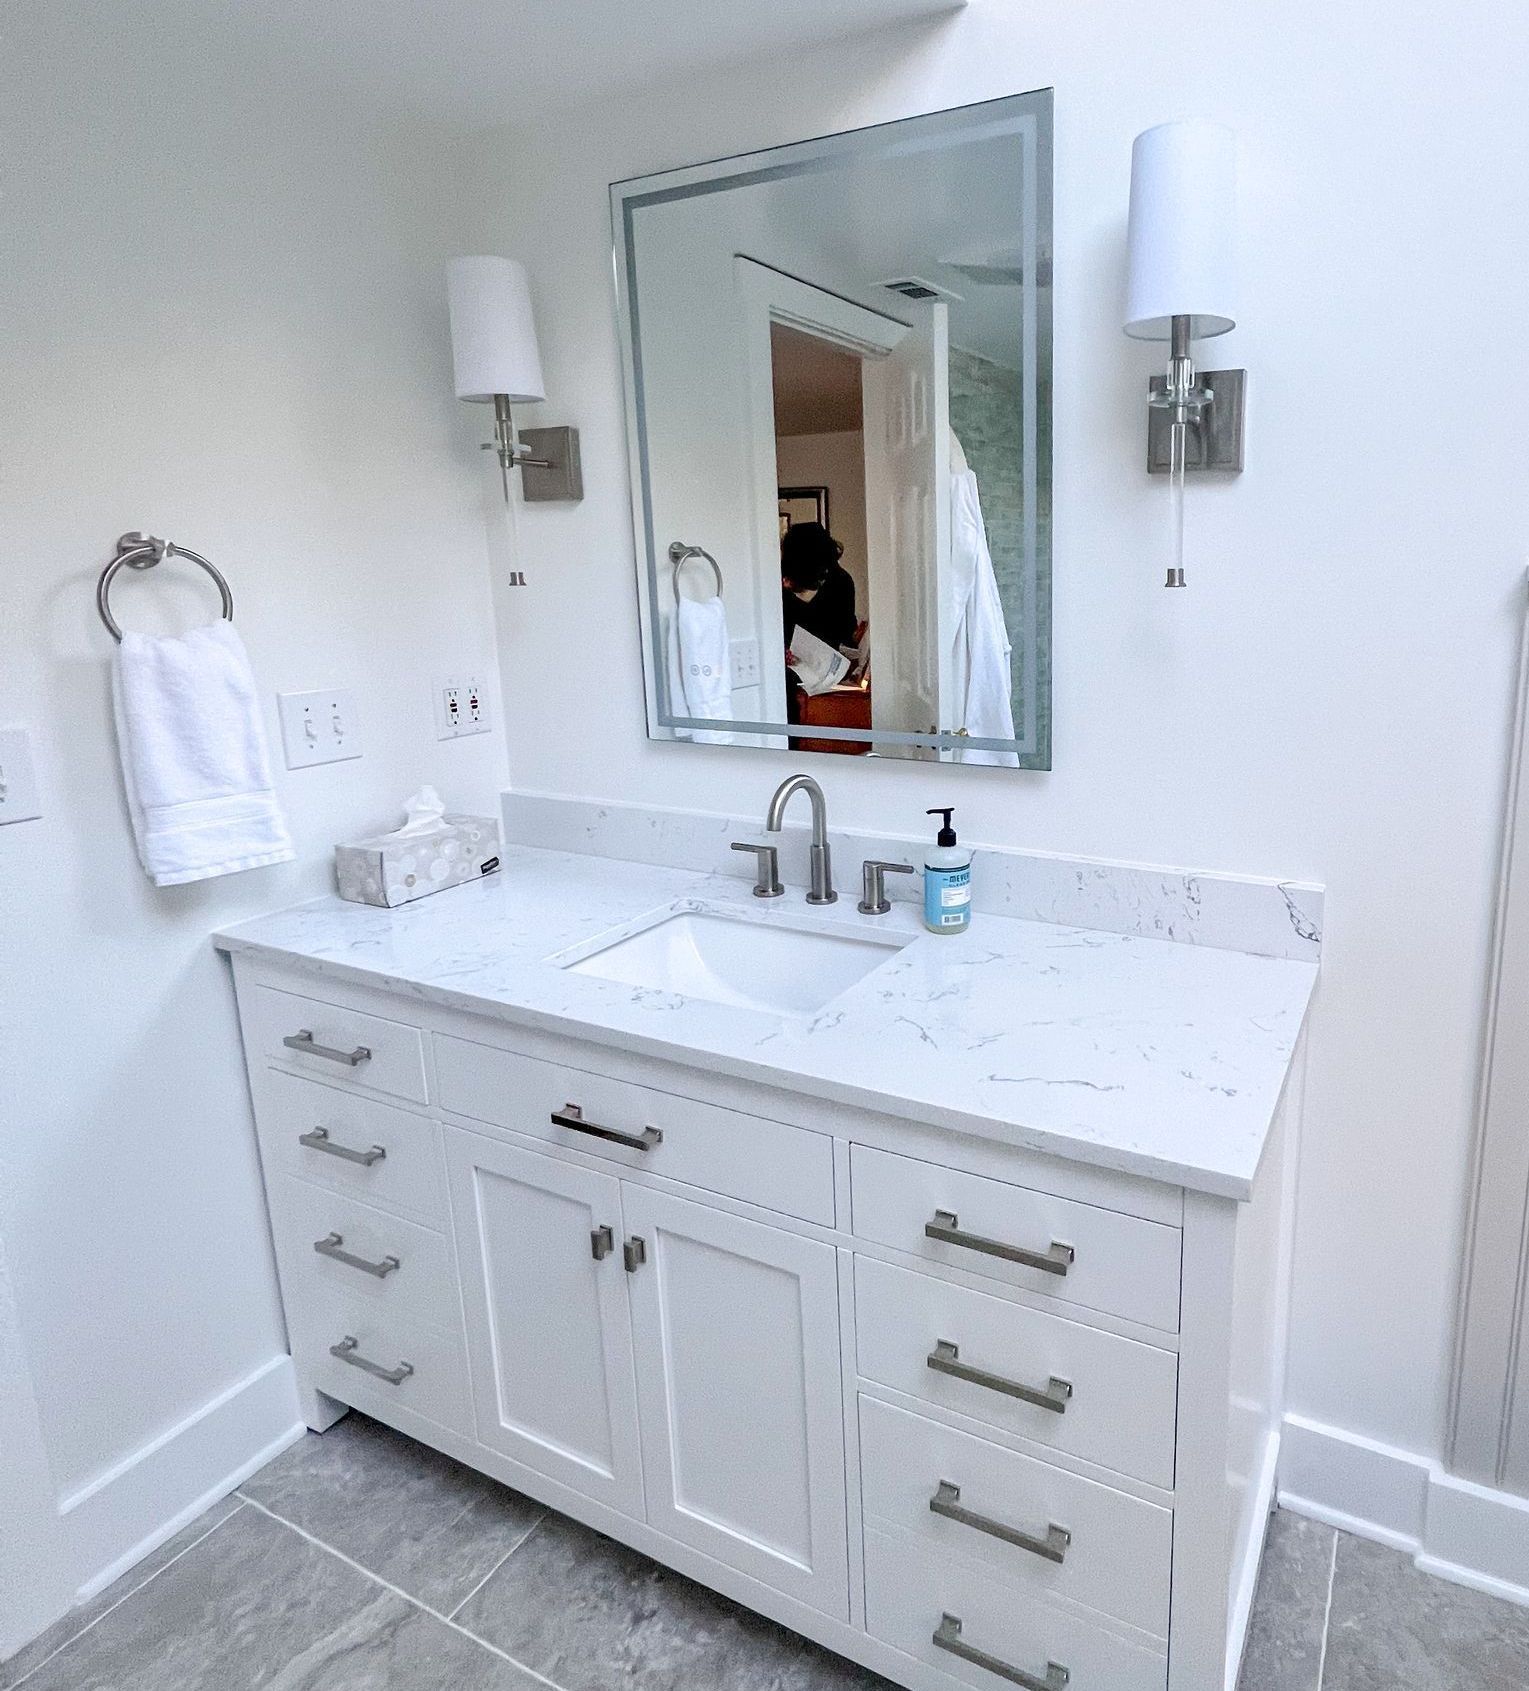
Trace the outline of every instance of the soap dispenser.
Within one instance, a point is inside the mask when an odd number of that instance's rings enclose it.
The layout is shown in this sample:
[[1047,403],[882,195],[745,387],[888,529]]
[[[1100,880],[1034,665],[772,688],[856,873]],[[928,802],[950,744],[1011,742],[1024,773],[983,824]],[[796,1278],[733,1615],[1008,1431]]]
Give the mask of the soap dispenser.
[[958,846],[957,835],[951,823],[953,808],[932,808],[925,813],[944,818],[934,846],[927,849],[924,860],[924,923],[933,933],[958,933],[966,930],[970,924],[971,870],[972,851]]

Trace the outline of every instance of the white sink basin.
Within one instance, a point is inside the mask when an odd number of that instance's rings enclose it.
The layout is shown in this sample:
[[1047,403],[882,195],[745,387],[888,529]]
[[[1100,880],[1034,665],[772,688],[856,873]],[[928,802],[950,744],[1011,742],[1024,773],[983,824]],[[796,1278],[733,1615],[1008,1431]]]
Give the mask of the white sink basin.
[[686,910],[667,915],[646,928],[563,966],[572,971],[642,988],[662,990],[718,1003],[780,1013],[813,1013],[889,959],[907,941],[903,938],[870,938],[846,933],[746,920],[708,911]]

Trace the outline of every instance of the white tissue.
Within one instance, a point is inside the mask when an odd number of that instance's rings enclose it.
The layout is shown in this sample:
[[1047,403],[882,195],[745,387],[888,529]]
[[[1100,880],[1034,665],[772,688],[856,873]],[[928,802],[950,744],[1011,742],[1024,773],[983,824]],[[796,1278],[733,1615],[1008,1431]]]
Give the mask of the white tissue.
[[433,786],[425,785],[405,803],[405,824],[390,837],[394,838],[418,835],[433,831],[441,825],[444,817],[444,803]]

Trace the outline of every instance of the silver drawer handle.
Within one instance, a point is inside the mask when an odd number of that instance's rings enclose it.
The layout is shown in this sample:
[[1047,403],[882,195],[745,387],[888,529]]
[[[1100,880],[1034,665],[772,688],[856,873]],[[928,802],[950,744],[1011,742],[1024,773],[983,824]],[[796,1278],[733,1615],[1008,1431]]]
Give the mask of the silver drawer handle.
[[295,1034],[284,1036],[282,1042],[283,1046],[311,1056],[315,1056],[351,1067],[355,1067],[370,1059],[372,1054],[369,1048],[359,1045],[348,1051],[316,1043],[311,1030],[304,1029]]
[[938,1515],[968,1526],[1059,1565],[1063,1564],[1071,1538],[1070,1531],[1054,1523],[1048,1524],[1045,1536],[1040,1537],[971,1510],[960,1504],[960,1486],[942,1479],[929,1502],[929,1509]]
[[389,1255],[378,1261],[372,1261],[347,1251],[343,1249],[343,1236],[337,1232],[332,1232],[324,1238],[313,1243],[315,1252],[330,1259],[362,1271],[379,1279],[385,1278],[400,1268],[402,1262],[397,1256]]
[[385,1158],[386,1150],[382,1145],[374,1145],[367,1150],[358,1150],[332,1142],[327,1130],[320,1126],[300,1135],[298,1142],[305,1147],[368,1167]]
[[1065,1277],[1075,1258],[1075,1249],[1070,1245],[1053,1239],[1047,1252],[1039,1252],[962,1230],[955,1212],[937,1209],[932,1220],[925,1224],[924,1232],[927,1237],[1033,1268],[1055,1275]]
[[366,1358],[359,1354],[358,1341],[355,1337],[347,1335],[338,1343],[329,1347],[329,1355],[391,1385],[399,1385],[415,1372],[413,1365],[402,1360],[394,1368],[387,1368]]
[[580,1106],[568,1102],[561,1110],[551,1112],[550,1119],[553,1125],[612,1142],[635,1150],[648,1151],[663,1141],[662,1130],[647,1125],[640,1134],[633,1134],[586,1120]]
[[1070,1671],[1060,1663],[1048,1661],[1044,1676],[1033,1674],[1010,1664],[1000,1658],[965,1643],[961,1636],[962,1618],[946,1612],[931,1639],[935,1646],[1029,1691],[1063,1691],[1070,1681]]
[[926,1356],[926,1366],[933,1370],[1025,1401],[1056,1413],[1064,1413],[1073,1391],[1072,1382],[1052,1375],[1045,1388],[1037,1388],[959,1361],[959,1346],[946,1340],[938,1340],[933,1351]]

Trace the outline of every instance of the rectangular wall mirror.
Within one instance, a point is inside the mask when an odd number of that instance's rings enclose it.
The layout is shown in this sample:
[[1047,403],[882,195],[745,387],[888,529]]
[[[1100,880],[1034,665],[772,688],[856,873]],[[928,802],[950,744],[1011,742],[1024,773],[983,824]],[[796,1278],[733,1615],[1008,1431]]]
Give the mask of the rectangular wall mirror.
[[1050,493],[1052,94],[1044,90],[615,184],[611,191],[625,373],[649,735],[670,740],[1044,769],[1050,768]]

